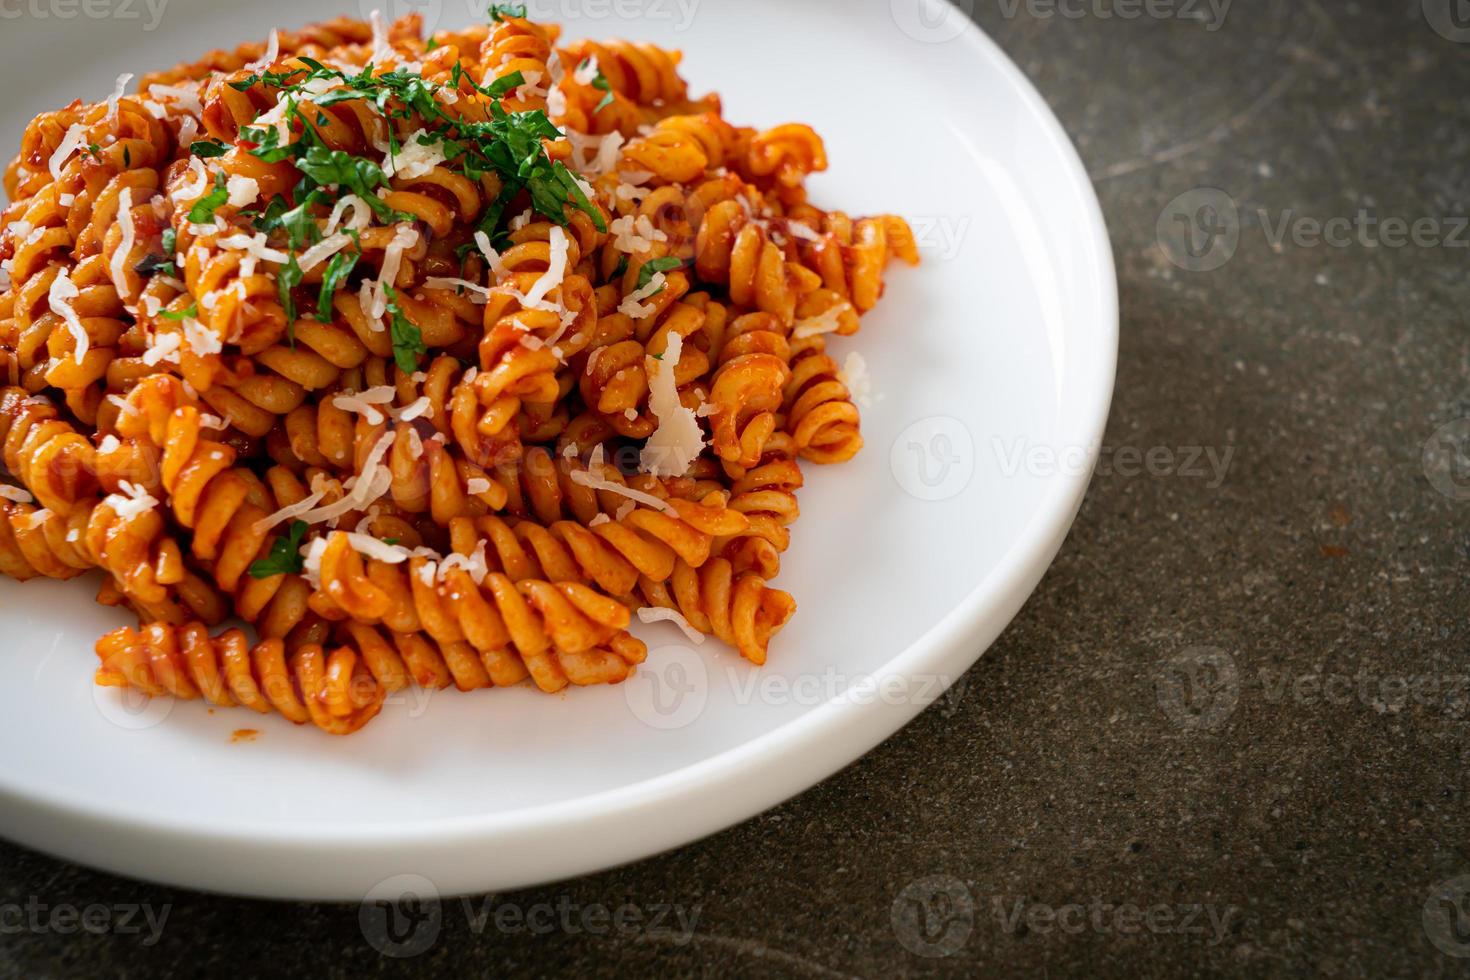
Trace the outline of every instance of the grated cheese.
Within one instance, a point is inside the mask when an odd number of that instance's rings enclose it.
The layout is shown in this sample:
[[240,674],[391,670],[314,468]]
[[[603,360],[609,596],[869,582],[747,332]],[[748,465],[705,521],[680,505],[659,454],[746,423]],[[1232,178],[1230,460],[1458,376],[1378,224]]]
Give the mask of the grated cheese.
[[235,207],[245,207],[258,199],[260,191],[258,181],[252,178],[232,174],[226,181],[227,199],[228,204]]
[[251,236],[239,233],[220,239],[215,243],[221,248],[234,251],[244,251],[260,260],[285,264],[289,259],[289,255],[279,250],[271,248],[266,244],[267,238],[264,232],[258,232]]
[[117,77],[115,87],[112,93],[106,101],[108,108],[107,119],[112,120],[117,119],[118,104],[125,91],[127,85],[135,76],[131,73],[123,73]]
[[682,351],[682,336],[671,330],[667,336],[667,348],[661,360],[654,360],[649,379],[649,410],[658,419],[658,426],[646,442],[640,455],[640,465],[643,471],[657,476],[682,477],[705,446],[703,433],[693,412],[682,404],[679,398],[675,373]]
[[52,177],[60,179],[63,166],[74,153],[86,145],[86,128],[81,124],[77,123],[70,126],[50,158],[48,164]]
[[421,129],[417,133],[411,134],[403,140],[398,153],[394,154],[390,151],[385,157],[381,168],[387,177],[400,176],[407,178],[415,178],[429,174],[446,159],[446,149],[442,140],[435,140],[427,145],[419,141],[418,137],[428,132]]
[[62,268],[51,285],[48,296],[51,309],[61,317],[72,334],[75,342],[74,357],[79,365],[89,349],[89,337],[70,301],[80,296],[80,292],[69,276],[68,270]]
[[[199,95],[199,83],[187,83],[180,85],[155,84],[148,87],[149,94],[160,96],[178,105],[169,107],[176,108],[192,116],[202,116],[203,108]],[[180,139],[181,144],[187,145],[187,141]]]
[[421,417],[431,418],[433,414],[433,406],[431,400],[426,394],[396,412],[390,411],[396,421],[409,422]]
[[336,231],[348,208],[352,209],[352,218],[344,226],[350,229],[361,231],[371,223],[372,213],[365,201],[357,195],[350,194],[342,197],[335,203],[329,217],[326,228],[326,234],[330,235]]
[[527,306],[534,306],[542,301],[550,291],[562,283],[567,267],[570,242],[563,228],[553,225],[550,230],[549,236],[550,248],[550,258],[547,271],[535,282],[525,298]]
[[424,282],[424,286],[430,289],[463,290],[469,294],[472,302],[478,305],[486,305],[492,291],[485,287],[461,278],[447,277],[427,277]]
[[867,365],[860,353],[855,351],[848,354],[838,375],[839,380],[848,388],[854,400],[861,406],[866,408],[871,406],[871,378],[868,372]]
[[635,320],[645,319],[654,314],[657,308],[652,304],[645,304],[640,301],[655,296],[661,292],[666,284],[666,278],[663,272],[657,272],[651,278],[647,285],[627,295],[617,310]]
[[604,453],[603,448],[600,444],[595,448],[589,461],[589,470],[573,470],[570,474],[571,482],[597,490],[604,490],[627,498],[634,503],[639,503],[663,511],[671,516],[678,517],[678,511],[666,501],[658,497],[594,475],[592,471],[602,469]]
[[272,29],[269,35],[266,50],[261,58],[244,66],[244,70],[251,71],[271,67],[279,57],[279,38],[277,29]]
[[313,245],[298,255],[298,264],[303,273],[308,272],[344,248],[353,241],[351,237],[344,233],[338,232],[327,236],[321,241]]
[[119,517],[125,520],[131,519],[156,507],[159,502],[143,488],[124,480],[118,483],[123,494],[111,494],[105,500]]
[[646,624],[658,622],[671,622],[678,626],[692,643],[702,644],[706,637],[692,627],[684,616],[675,610],[661,607],[640,607],[637,612],[640,621]]
[[136,233],[132,213],[132,187],[124,187],[119,195],[117,217],[122,232],[120,242],[111,259],[110,272],[113,282],[121,297],[128,293],[125,274],[128,257],[136,243]]
[[853,309],[847,301],[836,304],[817,316],[796,321],[792,333],[793,339],[806,339],[816,336],[837,331],[841,327],[841,315]]
[[390,385],[379,385],[359,393],[346,393],[335,396],[332,400],[333,406],[346,411],[362,414],[365,420],[371,425],[377,425],[384,421],[384,415],[375,406],[391,404],[396,396],[396,389]]
[[573,78],[576,83],[583,86],[589,86],[594,82],[599,72],[598,59],[594,53],[581,63],[574,72]]
[[486,259],[497,280],[508,277],[510,273],[501,256],[492,246],[488,235],[482,231],[476,231],[474,237],[477,246]]
[[218,336],[193,317],[186,317],[182,322],[182,330],[184,342],[192,353],[201,357],[222,353],[222,344]]
[[31,494],[23,488],[6,484],[0,484],[0,498],[18,503],[28,503],[32,502],[33,498]]
[[492,487],[491,483],[488,479],[481,477],[471,477],[466,482],[466,492],[472,495],[479,495],[490,491]]
[[180,360],[180,351],[182,343],[182,335],[176,332],[156,334],[152,341],[141,357],[144,363],[153,367],[162,362],[178,364]]

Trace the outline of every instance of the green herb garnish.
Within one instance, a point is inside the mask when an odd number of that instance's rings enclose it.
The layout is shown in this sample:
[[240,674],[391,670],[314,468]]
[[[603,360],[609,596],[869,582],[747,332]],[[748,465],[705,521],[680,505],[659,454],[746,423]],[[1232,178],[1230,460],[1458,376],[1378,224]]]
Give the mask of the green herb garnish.
[[673,257],[651,259],[640,268],[638,279],[638,290],[646,288],[656,274],[680,268],[684,265],[683,260]]
[[229,147],[223,143],[213,140],[199,140],[190,144],[189,151],[192,155],[203,158],[213,158],[223,156],[229,151]]
[[322,280],[315,319],[323,323],[332,323],[333,296],[338,289],[347,279],[360,257],[360,250],[351,252],[339,252],[330,259]]
[[308,528],[308,523],[299,520],[292,523],[286,537],[277,537],[273,542],[268,556],[257,560],[250,565],[248,571],[253,578],[263,579],[283,574],[300,574],[304,567],[304,559],[299,553],[302,540]]
[[159,312],[159,316],[164,319],[170,320],[179,321],[189,318],[194,318],[198,316],[198,312],[197,303],[192,303],[188,308],[182,311],[176,312],[164,310]]
[[226,178],[224,172],[219,172],[216,176],[215,184],[212,190],[193,205],[188,216],[189,221],[194,224],[204,224],[213,220],[215,211],[228,200],[228,192],[226,188]]
[[423,341],[420,329],[407,318],[397,304],[397,295],[394,288],[385,284],[384,288],[388,297],[386,308],[391,317],[390,335],[393,347],[395,362],[402,372],[410,374],[417,370],[420,356],[427,354],[427,348]]

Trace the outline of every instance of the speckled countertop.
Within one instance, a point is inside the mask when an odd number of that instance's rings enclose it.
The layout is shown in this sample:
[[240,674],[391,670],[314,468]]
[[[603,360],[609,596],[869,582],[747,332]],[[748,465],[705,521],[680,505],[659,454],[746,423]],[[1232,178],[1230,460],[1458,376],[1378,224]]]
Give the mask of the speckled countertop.
[[[413,958],[386,958],[368,940],[357,908],[239,901],[132,883],[0,845],[0,974],[19,976],[729,975],[1090,974],[1157,976],[1234,971],[1362,976],[1466,974],[1470,961],[1470,830],[1464,774],[1470,750],[1470,333],[1467,329],[1470,191],[1470,33],[1448,18],[1451,0],[1235,0],[1185,0],[1117,3],[1143,17],[1102,17],[1112,3],[971,0],[967,5],[1053,104],[1095,178],[1117,255],[1122,311],[1120,370],[1104,460],[1066,547],[1026,608],[952,696],[843,773],[768,814],[673,854],[570,883],[443,906],[435,941]],[[121,935],[25,926],[27,906],[87,906],[145,905],[163,925]]]

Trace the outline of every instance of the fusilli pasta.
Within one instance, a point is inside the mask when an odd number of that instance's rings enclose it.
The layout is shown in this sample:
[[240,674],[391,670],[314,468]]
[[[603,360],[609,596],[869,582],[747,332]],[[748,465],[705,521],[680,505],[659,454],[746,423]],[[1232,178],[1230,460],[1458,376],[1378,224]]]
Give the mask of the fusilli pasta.
[[[98,684],[280,714],[337,735],[357,731],[406,685],[471,690],[529,682],[542,691],[625,681],[647,653],[628,630],[634,611],[718,638],[758,665],[797,605],[773,585],[799,512],[800,462],[841,463],[861,449],[860,414],[827,338],[852,336],[881,296],[888,261],[919,262],[913,232],[895,215],[853,218],[809,203],[804,181],[829,165],[822,138],[801,122],[760,130],[727,122],[717,95],[691,97],[678,52],[624,40],[562,42],[559,29],[494,7],[488,23],[423,38],[419,18],[335,19],[143,76],[138,90],[37,115],[3,176],[9,202],[0,217],[0,445],[10,483],[0,485],[0,572],[20,580],[103,573],[99,602],[131,608],[140,622],[98,640]],[[258,636],[209,631],[234,616]]]

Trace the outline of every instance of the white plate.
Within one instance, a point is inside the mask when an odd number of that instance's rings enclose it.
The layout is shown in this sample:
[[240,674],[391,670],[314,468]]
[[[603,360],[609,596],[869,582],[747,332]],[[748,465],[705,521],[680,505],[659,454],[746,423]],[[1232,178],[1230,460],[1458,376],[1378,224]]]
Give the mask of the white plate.
[[[356,736],[337,740],[270,716],[166,701],[137,704],[91,685],[94,637],[126,619],[91,602],[92,581],[0,583],[0,719],[7,750],[0,759],[0,828],[10,839],[122,874],[207,889],[294,899],[358,899],[389,876],[419,874],[443,895],[515,887],[589,872],[680,845],[740,821],[809,787],[890,736],[973,663],[1019,609],[1060,546],[1085,489],[1110,402],[1116,354],[1116,289],[1108,239],[1089,180],[1060,126],[1014,65],[956,11],[932,0],[704,0],[539,0],[574,35],[640,37],[682,48],[692,89],[720,91],[730,119],[757,125],[807,120],[826,137],[832,169],[811,182],[817,202],[859,213],[890,211],[911,217],[925,247],[922,267],[892,266],[886,298],[857,337],[834,346],[864,353],[879,400],[864,413],[865,451],[850,465],[808,469],[802,512],[780,582],[801,605],[760,672],[712,643],[693,651],[671,625],[646,628],[651,661],[629,684],[548,697],[523,689],[405,699]],[[119,72],[149,69],[340,12],[329,0],[249,3],[210,0],[167,7],[152,31],[147,4],[109,5],[141,19],[9,20],[0,31],[0,71],[6,78],[0,145],[14,148],[28,116],[78,97],[105,98]],[[469,21],[465,0],[421,5],[445,27]],[[230,741],[242,726],[262,731],[255,742]]]

